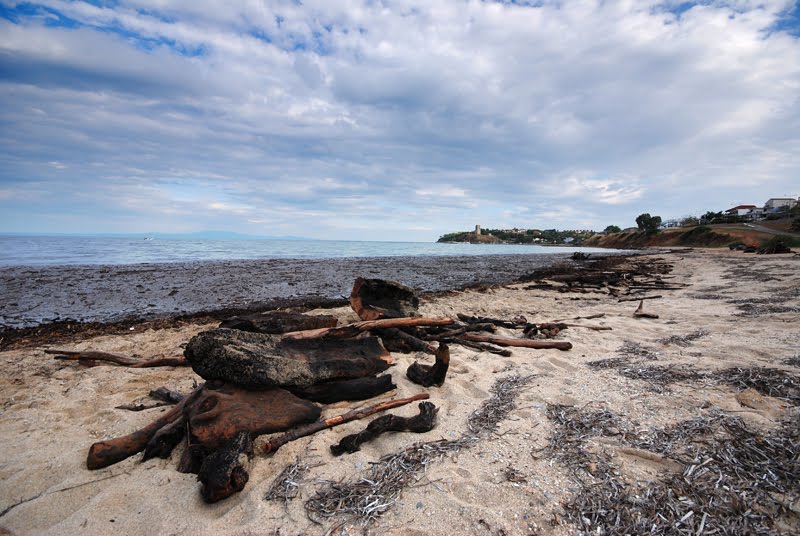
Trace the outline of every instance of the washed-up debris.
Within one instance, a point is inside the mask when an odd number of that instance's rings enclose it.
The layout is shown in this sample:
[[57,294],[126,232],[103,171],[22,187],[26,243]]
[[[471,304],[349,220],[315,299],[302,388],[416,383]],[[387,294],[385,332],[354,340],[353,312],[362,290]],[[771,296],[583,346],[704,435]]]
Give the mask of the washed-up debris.
[[[548,417],[556,424],[548,449],[559,461],[572,469],[572,476],[579,486],[575,495],[563,502],[564,517],[580,528],[579,534],[782,534],[782,523],[793,517],[800,491],[800,427],[797,418],[785,421],[778,429],[764,436],[747,428],[739,418],[715,412],[667,427],[646,432],[635,432],[639,425],[624,420],[606,410],[581,409],[553,406],[548,408]],[[620,443],[639,449],[647,457],[669,456],[681,462],[681,470],[644,483],[631,484],[624,479],[613,458],[604,452],[592,452],[587,448],[591,438],[614,435]]]
[[495,433],[497,427],[515,407],[516,398],[536,376],[511,376],[497,381],[491,390],[492,396],[468,417],[468,431],[456,440],[441,440],[413,445],[399,452],[382,457],[377,463],[372,464],[366,474],[350,481],[330,482],[318,490],[305,504],[308,517],[315,522],[335,517],[341,517],[347,521],[368,525],[390,509],[397,501],[403,490],[421,479],[429,465],[447,455],[453,455],[478,443],[482,438]]
[[280,501],[287,503],[297,497],[300,487],[305,475],[311,468],[320,466],[322,464],[318,463],[313,465],[306,462],[301,462],[299,459],[295,462],[288,465],[276,476],[265,495],[265,500],[272,501]]

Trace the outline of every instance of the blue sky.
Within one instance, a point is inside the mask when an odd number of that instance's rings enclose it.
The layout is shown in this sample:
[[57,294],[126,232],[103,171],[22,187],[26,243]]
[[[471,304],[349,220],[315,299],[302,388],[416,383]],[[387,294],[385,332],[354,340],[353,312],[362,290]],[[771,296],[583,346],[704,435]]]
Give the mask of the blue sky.
[[796,0],[745,0],[690,2],[637,0],[443,1],[243,1],[180,0],[0,2],[0,232],[118,233],[226,230],[252,234],[374,240],[435,240],[440,234],[474,227],[603,228],[608,225],[631,226],[642,211],[672,219],[800,193],[800,9]]

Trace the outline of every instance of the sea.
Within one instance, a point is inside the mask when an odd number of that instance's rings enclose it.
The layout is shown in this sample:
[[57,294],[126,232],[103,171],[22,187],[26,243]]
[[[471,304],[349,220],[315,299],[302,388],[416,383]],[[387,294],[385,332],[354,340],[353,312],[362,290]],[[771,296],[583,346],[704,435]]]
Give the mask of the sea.
[[233,239],[156,238],[55,236],[0,236],[0,266],[65,266],[88,265],[127,265],[149,263],[283,259],[321,259],[379,257],[456,256],[571,253],[575,251],[609,253],[608,249],[527,245],[416,242],[313,240]]

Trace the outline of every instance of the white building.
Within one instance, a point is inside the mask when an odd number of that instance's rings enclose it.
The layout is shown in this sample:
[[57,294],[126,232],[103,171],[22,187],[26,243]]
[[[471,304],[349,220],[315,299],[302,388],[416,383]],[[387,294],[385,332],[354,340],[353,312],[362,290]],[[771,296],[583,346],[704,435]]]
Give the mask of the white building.
[[765,211],[770,212],[774,212],[784,208],[787,210],[793,208],[797,204],[797,200],[793,198],[771,198],[765,203],[764,207]]

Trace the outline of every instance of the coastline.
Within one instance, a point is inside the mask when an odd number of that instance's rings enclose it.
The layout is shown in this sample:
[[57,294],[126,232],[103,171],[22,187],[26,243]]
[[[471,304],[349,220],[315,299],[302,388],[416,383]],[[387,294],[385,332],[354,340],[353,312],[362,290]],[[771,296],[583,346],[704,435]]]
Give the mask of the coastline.
[[[749,255],[729,250],[687,250],[629,259],[673,266],[667,280],[679,287],[645,303],[645,309],[659,318],[634,318],[635,304],[592,289],[556,292],[518,283],[430,294],[423,298],[420,311],[427,316],[452,316],[463,313],[502,318],[524,315],[531,323],[567,319],[574,324],[612,328],[601,332],[572,325],[556,337],[573,343],[572,351],[517,349],[506,358],[453,345],[450,370],[443,387],[426,389],[439,410],[437,428],[424,434],[395,433],[380,437],[354,454],[333,458],[328,446],[367,425],[359,421],[288,444],[272,457],[255,457],[246,489],[229,499],[209,506],[201,502],[195,476],[176,472],[177,452],[168,460],[132,458],[96,472],[85,469],[86,450],[92,442],[129,433],[153,420],[164,408],[131,413],[114,406],[145,400],[148,390],[163,386],[186,393],[199,378],[185,368],[132,369],[107,366],[84,368],[46,356],[47,340],[0,353],[0,383],[6,396],[0,424],[3,437],[0,500],[0,532],[17,535],[121,532],[125,534],[323,534],[330,530],[338,534],[440,535],[455,534],[551,534],[562,536],[594,531],[575,523],[565,508],[588,490],[598,490],[597,501],[610,490],[602,469],[608,466],[619,484],[645,490],[682,477],[692,458],[672,453],[662,445],[643,446],[642,439],[687,422],[711,422],[709,435],[676,442],[697,449],[703,460],[714,455],[714,440],[732,441],[713,419],[734,418],[759,438],[779,432],[783,422],[800,422],[799,396],[800,379],[800,355],[795,328],[800,320],[800,259],[785,255]],[[380,459],[416,443],[461,437],[470,414],[490,398],[498,380],[514,376],[534,376],[494,435],[455,455],[435,460],[376,523],[367,527],[337,517],[317,524],[309,519],[304,505],[326,481],[348,481],[365,474]],[[163,327],[140,325],[126,334],[76,334],[67,346],[142,356],[177,355],[192,335],[218,325],[208,319]],[[578,460],[563,458],[554,447],[565,428],[552,415],[557,410],[576,419],[590,411],[605,420],[573,424],[585,440]],[[264,499],[279,471],[298,460],[312,466],[300,481],[298,498],[274,503]],[[772,393],[754,393],[750,384],[712,380],[729,370],[752,371],[776,370],[785,375]],[[800,497],[796,477],[782,514],[774,518],[774,533],[797,533],[800,528]],[[395,397],[411,396],[421,389],[406,379],[405,370],[413,361],[431,362],[425,355],[392,353],[399,363],[389,371],[398,387]],[[700,504],[685,523],[711,531],[726,522],[717,509],[704,518]],[[313,314],[333,314],[343,323],[354,319],[353,311],[346,306],[309,311]],[[340,403],[322,407],[326,419],[361,404]],[[749,495],[747,506],[760,513],[766,507]],[[705,461],[714,486],[719,465]],[[410,406],[392,413],[409,416],[417,411]],[[603,314],[594,320],[574,319]],[[517,336],[500,327],[499,334]]]

